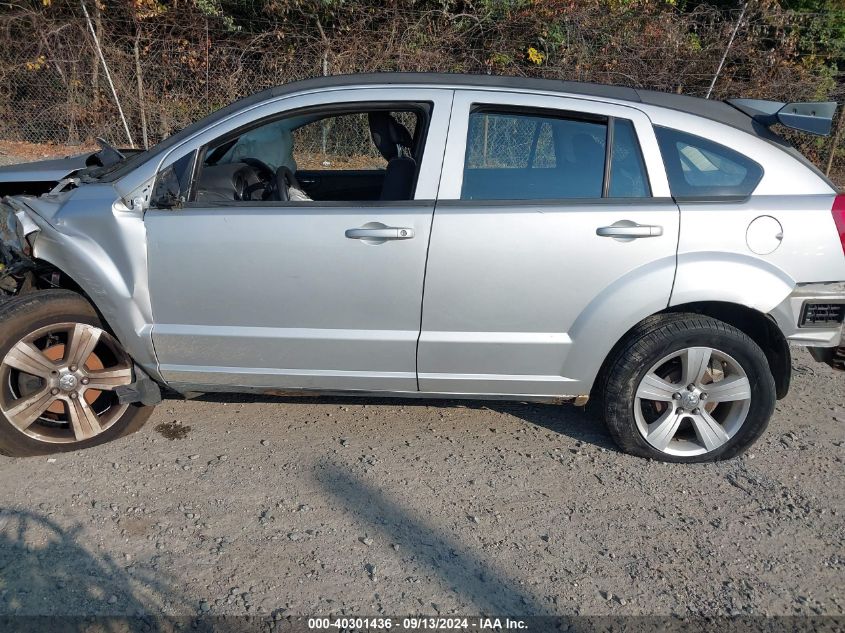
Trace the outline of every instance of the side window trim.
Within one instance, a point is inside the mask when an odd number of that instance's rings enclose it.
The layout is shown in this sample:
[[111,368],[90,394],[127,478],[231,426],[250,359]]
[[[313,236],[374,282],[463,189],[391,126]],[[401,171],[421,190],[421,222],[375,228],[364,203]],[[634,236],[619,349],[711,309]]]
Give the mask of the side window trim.
[[612,175],[612,167],[614,144],[614,137],[615,117],[612,116],[607,119],[606,129],[605,152],[605,161],[602,188],[602,193],[601,197],[604,199],[609,197],[610,186]]

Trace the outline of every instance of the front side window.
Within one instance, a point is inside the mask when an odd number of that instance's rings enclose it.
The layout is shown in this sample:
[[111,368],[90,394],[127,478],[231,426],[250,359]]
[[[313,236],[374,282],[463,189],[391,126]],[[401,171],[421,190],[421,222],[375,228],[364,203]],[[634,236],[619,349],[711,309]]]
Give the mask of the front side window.
[[[465,200],[526,200],[593,199],[605,197],[645,197],[650,195],[645,168],[632,123],[626,120],[576,115],[572,116],[530,112],[497,112],[484,108],[470,112],[461,198]],[[615,133],[611,153],[607,151],[609,125]]]
[[[370,123],[370,114],[361,112],[327,117],[298,127],[293,132],[294,159],[299,169],[324,171],[329,170],[378,170],[387,168],[388,161],[375,144]],[[413,112],[394,112],[389,113],[393,120],[404,128],[408,134],[408,138],[413,139],[417,128],[418,115]]]
[[763,176],[762,167],[751,159],[729,148],[709,140],[673,129],[656,126],[655,130],[665,165],[672,195],[676,197],[744,197],[751,194]]
[[210,143],[203,152],[195,189],[194,202],[198,204],[229,204],[264,202],[290,202],[412,200],[423,147],[422,125],[432,110],[429,104],[408,104],[408,108],[391,108],[372,105],[359,109],[353,107],[326,111],[300,111],[286,117],[263,122]]

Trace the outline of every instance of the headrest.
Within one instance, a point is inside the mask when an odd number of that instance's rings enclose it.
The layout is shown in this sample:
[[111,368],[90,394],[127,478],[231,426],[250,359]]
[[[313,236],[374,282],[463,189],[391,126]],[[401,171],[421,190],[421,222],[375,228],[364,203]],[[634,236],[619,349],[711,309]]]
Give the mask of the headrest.
[[389,161],[401,155],[401,148],[411,149],[412,138],[407,129],[388,112],[382,111],[368,113],[368,117],[372,140],[374,144],[385,159]]

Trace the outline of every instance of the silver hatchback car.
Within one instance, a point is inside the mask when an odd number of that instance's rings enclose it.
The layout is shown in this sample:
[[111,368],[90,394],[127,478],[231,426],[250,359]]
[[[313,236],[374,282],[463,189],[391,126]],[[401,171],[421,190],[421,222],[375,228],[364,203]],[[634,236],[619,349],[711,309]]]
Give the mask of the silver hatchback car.
[[166,387],[182,394],[219,391],[275,393],[306,392],[593,403],[622,450],[645,457],[683,463],[735,457],[759,437],[791,381],[790,343],[808,347],[816,359],[843,368],[842,325],[845,308],[845,199],[817,169],[768,128],[773,122],[822,135],[829,131],[834,104],[787,104],[746,100],[718,102],[620,87],[484,76],[385,74],[324,78],[285,85],[234,103],[144,152],[126,155],[106,144],[92,156],[0,170],[0,182],[9,195],[2,201],[0,286],[9,297],[0,306],[0,451],[18,456],[93,446],[139,428]]

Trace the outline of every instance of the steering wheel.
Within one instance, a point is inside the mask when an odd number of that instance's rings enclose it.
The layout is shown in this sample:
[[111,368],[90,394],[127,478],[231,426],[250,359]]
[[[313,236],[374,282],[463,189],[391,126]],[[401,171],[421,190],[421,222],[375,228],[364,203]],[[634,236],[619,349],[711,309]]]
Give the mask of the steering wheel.
[[239,161],[252,168],[260,182],[244,187],[240,193],[240,200],[252,200],[252,195],[259,190],[263,191],[261,198],[263,201],[269,199],[268,194],[272,189],[275,173],[273,169],[266,163],[258,159],[250,157],[246,157]]
[[292,170],[285,166],[281,166],[276,170],[272,188],[268,190],[268,200],[289,201],[289,187],[301,188]]
[[250,157],[245,157],[239,161],[247,165],[248,165],[254,169],[259,179],[269,182],[274,176],[274,170],[266,163],[262,160]]
[[97,154],[98,159],[103,167],[108,167],[125,160],[125,155],[101,137],[96,137],[96,141],[101,149]]

